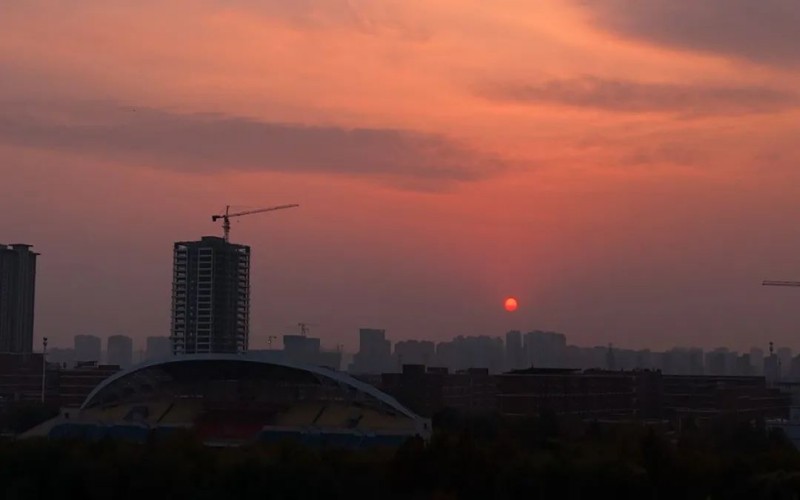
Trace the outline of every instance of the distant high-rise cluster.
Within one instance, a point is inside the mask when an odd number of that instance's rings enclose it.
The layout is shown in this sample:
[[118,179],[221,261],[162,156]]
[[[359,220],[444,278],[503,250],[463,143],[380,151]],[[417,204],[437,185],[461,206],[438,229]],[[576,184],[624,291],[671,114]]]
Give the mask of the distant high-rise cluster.
[[741,353],[722,347],[706,351],[693,347],[676,347],[661,352],[647,349],[628,349],[607,345],[589,347],[569,345],[565,334],[539,330],[524,333],[518,330],[506,332],[505,339],[488,336],[458,336],[448,341],[404,340],[392,345],[384,330],[362,329],[360,333],[360,347],[348,371],[359,374],[398,373],[407,365],[424,365],[435,371],[442,369],[454,372],[463,372],[473,369],[483,369],[491,373],[501,373],[515,370],[542,369],[657,370],[670,375],[749,376],[765,376],[768,383],[783,381],[800,381],[800,355],[793,357],[790,348],[782,347],[765,355],[762,349],[754,347],[747,352]]
[[33,339],[36,263],[38,254],[32,251],[30,245],[21,244],[5,245],[0,243],[0,353],[29,354],[33,352]]
[[199,241],[174,243],[171,340],[173,354],[212,353],[238,353],[247,351],[249,338],[250,260],[250,247],[242,245],[232,244],[219,237],[204,237]]
[[77,365],[107,365],[127,368],[140,362],[165,357],[171,355],[170,339],[166,336],[147,336],[145,350],[134,351],[134,339],[125,335],[111,335],[106,338],[106,350],[102,349],[103,341],[100,336],[81,334],[74,337],[73,348],[62,348],[56,347],[48,349],[47,358],[50,363],[54,363],[64,367],[69,367]]

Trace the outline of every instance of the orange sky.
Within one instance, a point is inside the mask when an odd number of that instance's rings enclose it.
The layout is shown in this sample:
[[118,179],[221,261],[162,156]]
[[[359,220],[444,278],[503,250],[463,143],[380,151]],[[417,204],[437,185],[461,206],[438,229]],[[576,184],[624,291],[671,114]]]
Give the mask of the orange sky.
[[[678,345],[750,347],[770,341],[798,348],[800,290],[760,288],[762,278],[800,279],[797,133],[800,73],[799,4],[791,0],[680,2],[665,0],[528,1],[432,0],[225,0],[124,2],[32,0],[2,6],[0,26],[0,242],[31,242],[41,253],[36,332],[66,346],[77,333],[148,335],[168,334],[171,242],[220,232],[208,217],[226,204],[255,207],[298,202],[302,209],[243,219],[233,227],[234,240],[254,246],[253,348],[301,321],[313,323],[325,346],[354,345],[359,326],[386,327],[392,339],[501,333],[510,328],[560,330],[574,343],[663,348]],[[501,307],[507,294],[520,298],[520,309],[511,316]]]

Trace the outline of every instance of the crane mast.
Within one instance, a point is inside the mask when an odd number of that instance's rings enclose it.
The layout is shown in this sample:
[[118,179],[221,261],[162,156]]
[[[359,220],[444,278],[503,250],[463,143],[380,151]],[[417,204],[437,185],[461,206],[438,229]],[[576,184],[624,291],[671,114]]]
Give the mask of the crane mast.
[[230,220],[232,218],[280,210],[298,207],[301,205],[297,204],[285,204],[287,205],[282,205],[265,208],[232,213],[230,211],[230,205],[226,206],[225,214],[216,215],[212,215],[212,221],[215,222],[221,219],[224,222],[222,223],[225,242],[229,242],[231,225]]

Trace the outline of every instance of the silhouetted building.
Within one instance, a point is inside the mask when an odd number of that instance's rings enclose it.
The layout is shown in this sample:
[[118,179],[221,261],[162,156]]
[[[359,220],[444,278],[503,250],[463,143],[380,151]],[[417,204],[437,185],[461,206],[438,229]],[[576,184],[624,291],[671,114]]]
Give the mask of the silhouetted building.
[[629,370],[650,368],[650,366],[640,363],[641,353],[639,351],[612,346],[615,370]]
[[55,396],[62,407],[79,407],[90,393],[103,381],[120,370],[120,366],[112,365],[100,365],[96,363],[80,363],[74,368],[58,370],[52,374],[48,373],[48,377],[53,380]]
[[296,363],[317,365],[319,362],[319,358],[321,343],[319,338],[308,337],[303,335],[291,335],[283,335],[284,354],[287,360]]
[[321,350],[318,354],[318,358],[317,365],[320,366],[330,368],[336,370],[341,370],[342,366],[342,352],[338,350]]
[[764,375],[764,351],[760,348],[756,347],[752,347],[749,352],[750,356],[751,363],[754,369],[754,375]]
[[770,354],[764,358],[764,376],[768,385],[771,385],[779,381],[781,377],[781,370],[780,361],[777,355],[770,348]]
[[738,376],[752,376],[756,374],[752,366],[749,354],[742,354],[737,358],[733,375]]
[[219,237],[204,237],[199,241],[174,243],[171,340],[173,354],[194,353],[239,353],[247,351],[249,338],[249,300],[250,250],[248,246],[232,244]]
[[779,360],[780,368],[780,378],[783,379],[789,375],[790,369],[792,361],[792,352],[791,348],[785,347],[781,347],[777,349],[777,355]]
[[730,356],[730,351],[726,348],[718,348],[705,354],[705,373],[709,375],[714,375],[718,376],[727,375],[731,375],[733,371],[733,367],[729,364]]
[[[581,371],[572,369],[543,369],[531,368],[494,376],[497,386],[497,408],[500,413],[509,416],[535,416],[546,410],[562,415],[598,418],[634,417],[643,413],[656,413],[657,409],[642,409],[643,402],[650,402],[657,393],[657,385],[650,386],[640,383],[641,377],[658,377],[657,373],[647,372],[592,370]],[[640,391],[646,393],[653,390],[650,399],[640,397]]]
[[565,367],[570,368],[591,369],[589,368],[601,369],[606,363],[607,347],[595,346],[597,347],[582,347],[571,345],[565,348]]
[[92,362],[99,363],[101,360],[101,340],[99,337],[92,335],[76,335],[74,338],[74,354],[76,362]]
[[255,354],[260,353],[267,353],[274,354],[281,352],[286,361],[303,365],[312,365],[325,367],[337,370],[341,370],[342,358],[342,352],[338,351],[322,350],[320,339],[303,335],[288,334],[283,336],[283,351],[269,350],[262,350],[248,351]]
[[797,355],[792,358],[789,370],[788,379],[794,382],[800,382],[800,355]]
[[31,246],[22,244],[6,245],[0,243],[0,353],[8,353],[29,354],[33,352],[33,336],[36,266],[36,259],[38,254],[30,250]]
[[[7,403],[22,401],[37,401],[41,400],[42,382],[42,366],[43,360],[42,353],[20,354],[0,353],[0,406]],[[51,395],[53,391],[54,381],[48,372],[46,383],[46,397]]]
[[435,360],[435,344],[431,341],[426,341],[409,340],[397,342],[394,347],[394,353],[396,362],[398,366],[419,364],[417,365],[431,365]]
[[687,348],[675,347],[661,354],[661,368],[663,373],[668,374],[691,375],[701,375],[705,373],[704,364],[704,353],[702,349],[696,348]]
[[606,370],[617,370],[617,365],[615,352],[612,344],[608,344],[608,349],[606,355]]
[[521,331],[510,331],[506,333],[505,347],[506,351],[506,369],[512,370],[525,368],[525,354],[523,349],[522,336]]
[[426,367],[420,364],[402,365],[401,373],[382,373],[379,388],[389,394],[420,415],[430,417],[445,409],[454,409],[466,414],[491,413],[496,409],[495,397],[497,392],[494,379],[486,369],[472,369],[451,374],[446,368]]
[[662,382],[664,417],[680,420],[690,417],[696,419],[708,419],[723,415],[735,416],[744,420],[756,418],[788,418],[791,396],[787,394],[783,394],[777,389],[769,388],[764,376],[697,376],[663,375]]
[[353,363],[351,364],[350,371],[354,373],[372,373],[377,374],[388,370],[391,366],[391,342],[385,338],[385,330],[379,329],[362,328],[359,332],[359,351],[354,357]]
[[524,340],[524,348],[526,355],[526,360],[529,366],[539,368],[561,368],[565,367],[566,361],[566,339],[565,335],[553,332],[535,331],[525,333]]
[[486,368],[491,373],[498,373],[503,371],[505,364],[505,349],[502,339],[494,337],[482,336],[458,336],[451,341],[438,343],[436,350],[436,365],[449,368],[452,372],[456,372],[476,368]]
[[144,354],[145,360],[157,359],[166,357],[171,354],[171,346],[169,337],[161,336],[149,336],[146,340],[146,349]]
[[113,335],[107,338],[107,364],[120,366],[123,369],[131,366],[133,361],[133,342],[130,337],[122,335]]
[[632,369],[645,369],[652,370],[657,368],[655,360],[655,357],[652,352],[648,349],[644,349],[636,352],[636,361]]

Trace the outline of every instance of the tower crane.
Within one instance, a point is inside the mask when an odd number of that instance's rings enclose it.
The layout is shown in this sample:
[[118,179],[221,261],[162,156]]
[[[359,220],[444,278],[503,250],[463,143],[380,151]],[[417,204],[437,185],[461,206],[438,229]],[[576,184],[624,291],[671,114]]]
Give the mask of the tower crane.
[[311,327],[321,326],[315,323],[301,322],[285,327],[288,328],[293,328],[298,327],[300,331],[301,336],[305,337],[309,334]]
[[318,325],[313,323],[309,323],[301,322],[296,325],[300,328],[300,331],[301,335],[305,337],[309,332],[311,326],[320,326]]
[[224,233],[224,238],[226,242],[229,241],[230,230],[231,228],[230,220],[231,218],[255,214],[292,208],[299,207],[299,204],[288,204],[286,205],[282,205],[259,209],[233,213],[230,213],[230,206],[226,206],[225,214],[216,215],[212,215],[212,221],[215,222],[222,219],[223,223],[222,225]]

